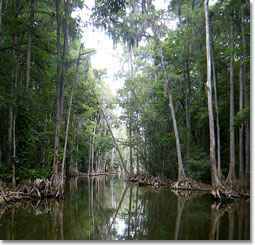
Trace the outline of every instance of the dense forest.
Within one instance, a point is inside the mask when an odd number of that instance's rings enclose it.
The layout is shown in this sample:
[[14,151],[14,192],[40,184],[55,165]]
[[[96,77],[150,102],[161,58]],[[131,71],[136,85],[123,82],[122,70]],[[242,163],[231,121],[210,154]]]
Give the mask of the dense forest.
[[226,189],[247,192],[250,180],[250,46],[250,2],[243,0],[215,1],[213,5],[208,5],[208,0],[203,1],[169,0],[167,9],[157,9],[153,0],[95,0],[95,6],[92,10],[91,23],[95,28],[102,28],[113,40],[113,45],[123,44],[124,54],[122,58],[123,70],[116,71],[117,78],[125,80],[124,86],[115,97],[105,82],[106,71],[94,69],[91,65],[91,56],[96,54],[96,50],[88,49],[82,42],[82,28],[86,28],[79,17],[74,17],[77,9],[87,8],[86,1],[78,0],[0,0],[0,115],[0,179],[10,187],[37,179],[51,179],[62,190],[65,177],[85,174],[99,174],[116,171],[121,169],[127,173],[129,177],[144,175],[167,177],[180,183],[187,178],[212,184],[214,196],[219,196]]

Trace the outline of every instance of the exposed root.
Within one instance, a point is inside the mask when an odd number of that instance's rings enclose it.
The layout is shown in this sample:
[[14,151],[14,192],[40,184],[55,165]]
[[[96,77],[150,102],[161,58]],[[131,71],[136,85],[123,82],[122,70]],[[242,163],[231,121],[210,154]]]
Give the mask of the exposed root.
[[234,189],[230,188],[226,188],[223,186],[221,187],[216,187],[216,190],[212,190],[211,193],[214,199],[223,200],[232,200],[243,197],[246,198],[250,196],[251,195],[247,192],[240,192],[239,189],[232,190]]
[[199,190],[208,191],[212,189],[207,185],[203,184],[202,182],[198,182],[194,180],[187,178],[180,181],[174,182],[172,183],[171,188],[175,190]]
[[171,180],[167,179],[162,179],[158,177],[146,176],[140,176],[136,175],[133,177],[128,179],[128,181],[135,182],[139,184],[139,186],[148,185],[146,186],[151,186],[155,188],[160,188],[160,187],[169,185],[173,182]]
[[20,201],[31,200],[32,198],[36,198],[40,199],[46,197],[54,197],[52,196],[58,197],[59,193],[58,186],[55,185],[54,178],[51,178],[49,182],[49,180],[37,179],[34,181],[29,181],[28,183],[17,186],[15,190],[11,191],[7,190],[4,190],[4,188],[0,188],[0,203],[5,203],[3,202],[10,203],[14,203]]

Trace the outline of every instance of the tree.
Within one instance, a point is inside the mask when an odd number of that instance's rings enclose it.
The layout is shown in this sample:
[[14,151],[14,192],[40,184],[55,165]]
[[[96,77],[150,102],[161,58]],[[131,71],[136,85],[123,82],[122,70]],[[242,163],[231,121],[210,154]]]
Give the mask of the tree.
[[26,92],[28,92],[30,79],[30,73],[31,63],[31,59],[32,41],[32,30],[34,22],[35,3],[35,2],[36,1],[32,0],[30,2],[30,21],[29,19],[30,29],[28,35],[27,50],[27,54],[26,71]]
[[177,125],[174,108],[171,90],[170,87],[170,80],[167,73],[164,62],[163,52],[162,51],[162,47],[160,41],[156,32],[156,27],[154,22],[153,28],[154,36],[156,45],[158,48],[160,56],[160,63],[166,80],[168,93],[169,99],[169,106],[171,113],[172,120],[174,129],[176,143],[176,147],[178,160],[178,181],[180,181],[186,178],[186,177],[183,166],[182,159],[180,143]]
[[215,197],[219,197],[221,200],[220,191],[223,187],[217,175],[216,165],[215,150],[215,138],[214,123],[213,112],[212,91],[212,83],[211,58],[211,53],[210,32],[209,12],[208,7],[208,0],[205,0],[204,4],[205,18],[206,38],[206,42],[207,64],[207,81],[206,86],[208,102],[209,123],[210,141],[210,159],[211,173],[212,193]]
[[[237,182],[235,170],[235,163],[236,159],[235,154],[235,128],[233,127],[234,123],[235,109],[235,99],[234,78],[234,46],[233,48],[234,42],[234,38],[233,21],[231,16],[230,23],[230,32],[229,36],[230,48],[230,159],[229,172],[226,181],[226,186],[232,189],[236,189]],[[233,16],[233,12],[229,14]]]

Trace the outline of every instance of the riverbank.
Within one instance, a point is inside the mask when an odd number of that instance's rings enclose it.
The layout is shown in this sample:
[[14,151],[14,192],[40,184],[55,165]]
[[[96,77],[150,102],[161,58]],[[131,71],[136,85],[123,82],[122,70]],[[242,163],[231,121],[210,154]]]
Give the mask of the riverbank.
[[[173,190],[190,191],[203,191],[211,193],[214,198],[216,199],[212,192],[212,186],[208,184],[188,178],[184,179],[180,181],[175,181],[165,178],[141,175],[134,175],[136,176],[126,179],[129,181],[136,183],[140,186],[150,186],[154,188],[168,187],[169,188]],[[250,193],[246,191],[247,192],[242,192],[237,189],[236,191],[232,190],[224,189],[225,190],[221,190],[221,200],[225,199],[232,200],[238,198],[248,198],[250,197]]]
[[140,176],[136,175],[134,177],[130,178],[128,178],[128,181],[134,182],[139,184],[140,186],[144,185],[151,186],[155,188],[165,187],[169,187],[172,189],[191,190],[211,191],[211,186],[207,184],[205,184],[200,181],[196,181],[188,178],[183,180],[184,181],[176,182],[167,178],[155,177],[151,176],[139,175]]

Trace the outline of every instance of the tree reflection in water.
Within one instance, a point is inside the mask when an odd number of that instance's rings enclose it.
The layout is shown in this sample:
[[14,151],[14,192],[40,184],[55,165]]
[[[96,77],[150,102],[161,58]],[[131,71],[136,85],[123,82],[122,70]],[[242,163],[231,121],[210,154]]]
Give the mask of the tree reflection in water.
[[199,192],[182,192],[172,191],[168,188],[157,190],[147,187],[140,187],[129,182],[123,181],[123,175],[110,175],[106,176],[72,178],[66,181],[64,200],[46,199],[0,206],[0,239],[7,239],[44,239],[49,240],[53,239],[84,240],[125,240],[129,239],[140,240],[171,240],[175,239],[182,240],[191,239],[189,240],[250,239],[250,217],[249,200],[238,200],[234,202],[225,204],[213,201],[208,194]]

